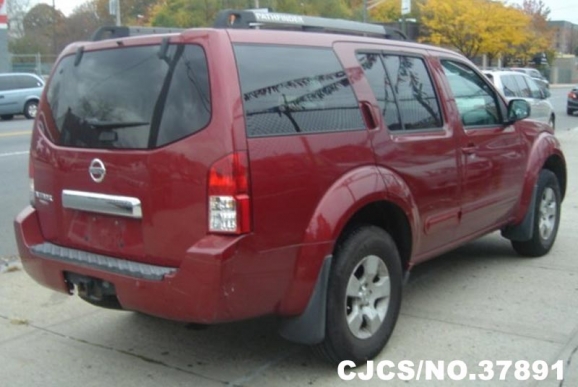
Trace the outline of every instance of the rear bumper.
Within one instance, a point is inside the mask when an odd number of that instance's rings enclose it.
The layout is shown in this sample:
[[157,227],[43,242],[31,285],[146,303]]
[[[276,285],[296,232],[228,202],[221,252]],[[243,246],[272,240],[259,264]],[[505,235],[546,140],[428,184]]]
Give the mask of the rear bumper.
[[[229,304],[234,300],[228,299],[224,291],[223,278],[227,273],[224,262],[236,252],[237,246],[241,238],[210,236],[187,251],[180,267],[172,268],[145,265],[112,257],[103,256],[56,246],[46,242],[42,235],[36,211],[33,207],[26,207],[17,217],[14,223],[17,242],[24,269],[36,282],[59,292],[70,293],[69,286],[65,280],[65,273],[72,273],[104,280],[114,284],[118,299],[123,308],[137,311],[173,320],[204,323],[214,323],[250,317],[242,313],[236,316]],[[266,313],[268,306],[262,305],[259,312]]]
[[572,109],[578,109],[578,100],[574,100],[568,99],[567,102],[567,108]]

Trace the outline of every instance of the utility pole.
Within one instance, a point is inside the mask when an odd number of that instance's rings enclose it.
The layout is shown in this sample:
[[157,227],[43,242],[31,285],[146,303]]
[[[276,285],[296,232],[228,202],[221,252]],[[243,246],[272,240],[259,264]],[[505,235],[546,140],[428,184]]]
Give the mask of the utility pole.
[[109,0],[109,15],[113,15],[117,18],[114,19],[116,20],[115,25],[117,26],[121,26],[120,0]]
[[121,15],[120,4],[120,0],[116,0],[116,26],[121,26]]

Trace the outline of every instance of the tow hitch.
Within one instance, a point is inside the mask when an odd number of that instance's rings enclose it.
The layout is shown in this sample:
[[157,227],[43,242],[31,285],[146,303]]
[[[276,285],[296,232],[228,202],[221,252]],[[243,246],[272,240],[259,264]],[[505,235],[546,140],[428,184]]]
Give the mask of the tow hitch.
[[117,297],[114,285],[110,282],[95,278],[67,272],[65,274],[65,281],[68,287],[70,294],[74,294],[75,290],[79,297],[85,301],[94,305],[111,309],[122,309]]

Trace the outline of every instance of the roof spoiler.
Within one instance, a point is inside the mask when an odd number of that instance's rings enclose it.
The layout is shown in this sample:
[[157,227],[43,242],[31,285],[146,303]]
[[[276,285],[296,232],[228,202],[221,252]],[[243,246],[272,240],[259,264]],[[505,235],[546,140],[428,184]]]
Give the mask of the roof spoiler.
[[389,39],[402,40],[407,40],[407,36],[400,30],[378,24],[374,24],[340,19],[334,19],[310,16],[270,12],[266,9],[244,10],[232,10],[230,9],[219,12],[214,23],[213,27],[220,28],[257,29],[261,28],[272,29],[285,29],[307,31],[335,33],[363,36],[369,36]]

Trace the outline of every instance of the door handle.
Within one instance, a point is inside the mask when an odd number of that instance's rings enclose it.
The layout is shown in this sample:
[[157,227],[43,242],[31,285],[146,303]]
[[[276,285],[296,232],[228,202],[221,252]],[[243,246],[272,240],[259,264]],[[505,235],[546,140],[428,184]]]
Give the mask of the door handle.
[[465,147],[461,148],[463,153],[467,155],[471,155],[475,153],[477,149],[477,146],[473,144],[469,144]]

